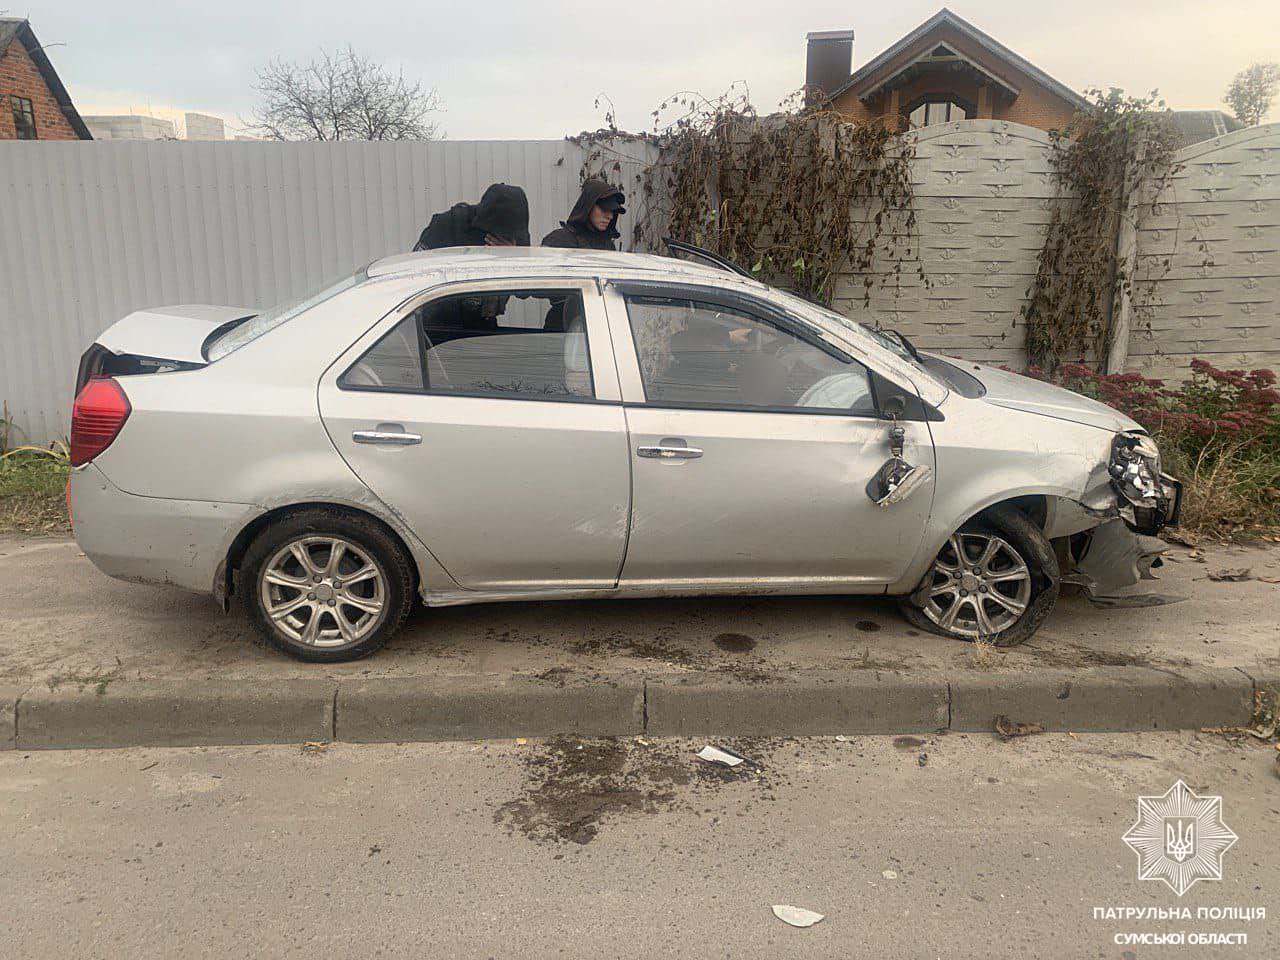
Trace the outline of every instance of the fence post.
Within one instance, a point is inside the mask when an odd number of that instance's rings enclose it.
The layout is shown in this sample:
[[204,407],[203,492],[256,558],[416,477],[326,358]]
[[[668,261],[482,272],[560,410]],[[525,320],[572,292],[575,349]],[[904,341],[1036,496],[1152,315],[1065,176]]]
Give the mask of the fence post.
[[1120,214],[1118,218],[1115,254],[1114,289],[1111,314],[1110,339],[1104,371],[1109,374],[1125,372],[1131,338],[1133,286],[1137,259],[1137,232],[1136,228],[1137,210],[1137,173],[1145,153],[1145,144],[1139,143],[1135,155],[1126,161]]

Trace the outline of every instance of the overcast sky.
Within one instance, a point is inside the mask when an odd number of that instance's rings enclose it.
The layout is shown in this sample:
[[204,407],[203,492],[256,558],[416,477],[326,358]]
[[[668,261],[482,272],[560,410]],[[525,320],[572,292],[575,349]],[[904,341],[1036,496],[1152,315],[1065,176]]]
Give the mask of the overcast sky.
[[[145,112],[164,117],[185,109],[247,119],[254,105],[254,71],[271,58],[308,59],[318,49],[347,45],[438,88],[447,110],[439,117],[449,138],[552,138],[602,126],[603,113],[592,104],[604,92],[617,106],[619,126],[635,130],[651,126],[650,112],[668,93],[688,89],[710,95],[745,80],[758,107],[771,107],[803,82],[805,33],[814,30],[854,28],[856,67],[938,11],[939,2],[872,3],[829,0],[651,0],[629,4],[553,0],[307,0],[220,0],[195,4],[141,0],[0,0],[9,15],[28,16],[82,114]],[[1082,0],[1049,4],[1038,0],[955,0],[951,9],[1078,92],[1090,86],[1119,86],[1134,94],[1157,89],[1174,109],[1221,108],[1221,95],[1233,74],[1254,60],[1280,60],[1280,2],[1271,0]]]

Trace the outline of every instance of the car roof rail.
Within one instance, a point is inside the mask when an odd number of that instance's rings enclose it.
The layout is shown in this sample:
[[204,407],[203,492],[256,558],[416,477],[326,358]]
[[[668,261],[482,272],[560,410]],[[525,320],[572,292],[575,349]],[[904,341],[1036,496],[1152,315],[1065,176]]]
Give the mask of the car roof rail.
[[747,270],[714,252],[670,237],[664,237],[663,242],[667,249],[670,256],[679,259],[676,253],[685,253],[696,259],[701,259],[718,268],[750,279],[754,279],[753,275]]

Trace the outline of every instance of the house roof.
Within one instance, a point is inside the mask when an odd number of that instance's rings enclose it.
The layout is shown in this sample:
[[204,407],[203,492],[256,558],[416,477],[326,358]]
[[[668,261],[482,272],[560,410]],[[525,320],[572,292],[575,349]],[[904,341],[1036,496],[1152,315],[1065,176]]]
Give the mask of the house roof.
[[[830,95],[833,100],[865,80],[881,67],[939,27],[949,26],[997,57],[1009,63],[1017,69],[1074,106],[1083,107],[1088,103],[1082,96],[1047,74],[959,16],[944,7],[935,15],[852,73],[846,82]],[[964,58],[984,73],[991,74],[988,70],[980,67],[968,58]],[[1009,82],[1001,80],[1001,86],[1008,88]]]
[[92,136],[76,109],[52,64],[34,34],[28,21],[24,19],[0,17],[0,59],[4,56],[15,39],[20,41],[38,70],[69,124],[82,140],[92,140]]

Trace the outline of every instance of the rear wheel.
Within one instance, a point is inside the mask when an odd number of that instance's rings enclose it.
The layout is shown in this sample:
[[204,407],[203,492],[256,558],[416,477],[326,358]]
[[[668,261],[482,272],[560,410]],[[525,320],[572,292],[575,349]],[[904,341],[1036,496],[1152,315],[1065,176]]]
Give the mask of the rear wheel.
[[1059,567],[1051,546],[1038,527],[1019,510],[1005,507],[992,509],[961,527],[943,546],[919,589],[899,601],[903,613],[913,624],[931,632],[970,642],[980,640],[999,646],[1013,646],[1029,638],[1045,620],[1056,602],[1059,588]]
[[403,622],[412,603],[413,569],[402,548],[383,528],[371,520],[331,510],[317,509],[295,513],[267,526],[252,543],[245,556],[239,577],[245,608],[258,631],[273,646],[298,659],[313,662],[337,662],[361,658],[382,646]]

